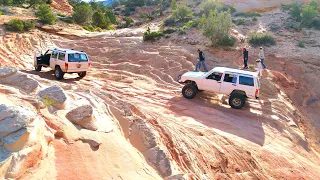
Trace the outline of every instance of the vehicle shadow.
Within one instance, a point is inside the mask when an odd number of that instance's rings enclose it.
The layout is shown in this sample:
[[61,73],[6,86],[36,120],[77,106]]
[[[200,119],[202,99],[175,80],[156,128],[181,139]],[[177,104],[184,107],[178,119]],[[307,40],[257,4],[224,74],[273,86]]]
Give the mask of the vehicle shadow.
[[200,92],[193,100],[188,100],[181,96],[179,97],[175,97],[169,100],[169,109],[173,111],[177,117],[188,117],[192,118],[196,121],[210,128],[217,129],[224,132],[234,135],[252,142],[261,146],[263,146],[265,142],[265,133],[262,124],[258,115],[251,112],[247,102],[246,105],[243,109],[238,110],[236,109],[232,109],[228,104],[228,97],[216,94],[204,92]]
[[[20,70],[21,72],[33,75],[39,76],[41,78],[53,81],[57,81],[54,75],[54,71],[53,70],[47,71],[42,71],[28,70]],[[76,75],[70,74],[65,74],[64,78],[58,81],[61,82],[71,84],[75,84],[77,80],[78,81],[82,79],[82,78]]]

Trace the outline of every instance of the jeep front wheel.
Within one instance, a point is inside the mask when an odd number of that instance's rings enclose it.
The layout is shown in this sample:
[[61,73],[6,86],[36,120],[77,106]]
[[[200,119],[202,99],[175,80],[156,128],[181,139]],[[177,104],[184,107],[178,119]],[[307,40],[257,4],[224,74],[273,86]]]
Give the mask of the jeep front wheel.
[[243,108],[243,107],[245,104],[245,96],[241,94],[231,94],[230,98],[229,99],[229,104],[232,108],[239,109]]
[[197,92],[197,88],[193,85],[192,84],[188,84],[183,87],[182,92],[183,96],[187,99],[191,99],[195,97]]
[[64,73],[59,66],[56,66],[54,73],[56,79],[59,80],[63,79]]

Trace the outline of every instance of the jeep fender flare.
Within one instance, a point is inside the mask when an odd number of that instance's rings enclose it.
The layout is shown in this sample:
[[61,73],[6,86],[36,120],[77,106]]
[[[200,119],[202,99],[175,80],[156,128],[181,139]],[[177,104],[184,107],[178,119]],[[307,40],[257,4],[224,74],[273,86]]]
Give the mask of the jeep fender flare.
[[230,93],[230,97],[232,94],[242,94],[243,96],[247,98],[246,92],[242,90],[234,90]]

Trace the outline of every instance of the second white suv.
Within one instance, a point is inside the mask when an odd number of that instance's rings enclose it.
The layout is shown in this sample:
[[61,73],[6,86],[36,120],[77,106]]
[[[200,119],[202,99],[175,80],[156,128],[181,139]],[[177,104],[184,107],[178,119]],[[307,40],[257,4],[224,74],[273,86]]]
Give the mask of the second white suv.
[[37,71],[41,71],[42,67],[49,67],[54,70],[54,74],[57,80],[58,80],[62,79],[65,73],[78,73],[79,76],[82,77],[86,76],[86,74],[91,64],[88,57],[86,53],[82,51],[78,51],[71,49],[70,49],[53,48],[46,51],[46,53],[39,56],[35,55],[34,64],[35,70]]
[[190,99],[195,98],[197,91],[202,90],[214,92],[222,94],[229,95],[229,105],[233,108],[237,109],[241,109],[245,104],[246,98],[254,98],[259,99],[259,94],[260,84],[257,72],[253,72],[236,69],[227,68],[223,67],[217,67],[208,72],[188,72],[184,74],[179,76],[179,82],[187,85],[185,85],[182,90],[182,93],[185,98]]

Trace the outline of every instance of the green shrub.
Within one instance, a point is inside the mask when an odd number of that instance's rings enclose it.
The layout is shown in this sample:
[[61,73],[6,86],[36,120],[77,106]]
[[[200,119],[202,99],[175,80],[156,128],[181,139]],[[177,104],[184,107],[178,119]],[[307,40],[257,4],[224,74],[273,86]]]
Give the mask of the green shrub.
[[38,17],[41,23],[42,22],[44,24],[54,24],[56,20],[56,17],[51,10],[50,6],[45,4],[43,4],[39,6],[35,13],[36,17]]
[[313,27],[318,30],[320,30],[320,19],[315,19],[314,21],[313,19],[312,26]]
[[220,40],[217,42],[217,45],[222,46],[234,46],[235,42],[236,42],[236,38],[232,37],[234,36],[227,36],[229,35],[225,36]]
[[290,21],[286,23],[285,26],[286,29],[293,29],[297,31],[300,31],[301,29],[301,23],[300,22]]
[[160,31],[156,32],[150,32],[146,31],[143,36],[143,40],[146,41],[154,41],[161,38],[161,36],[165,35],[163,34],[164,33]]
[[70,24],[74,24],[76,22],[71,18],[65,18],[63,19],[62,20],[62,21]]
[[188,21],[188,22],[184,24],[183,28],[186,29],[188,29],[193,28],[198,26],[199,22],[200,21],[195,21],[191,20],[193,21]]
[[175,30],[177,29],[169,28],[167,29],[166,29],[162,32],[165,34],[171,34],[177,31]]
[[61,13],[56,14],[61,17],[66,17],[68,15]]
[[107,28],[110,24],[110,20],[102,13],[103,12],[99,10],[95,12],[92,17],[92,23],[93,25],[104,29],[105,28]]
[[107,12],[106,10],[106,16],[111,20],[109,21],[113,24],[117,24],[117,22],[116,17],[114,13],[108,10]]
[[297,44],[297,46],[301,48],[305,48],[305,42],[303,41],[299,41]]
[[172,0],[171,5],[170,6],[172,11],[177,9],[177,1],[176,0]]
[[12,31],[22,32],[24,28],[24,24],[22,20],[18,19],[13,19],[9,21],[6,25],[6,29]]
[[258,19],[255,15],[255,18],[254,16],[252,20],[254,21],[258,21]]
[[275,40],[272,35],[271,35],[267,33],[250,33],[249,36],[249,43],[257,46],[260,45],[274,45],[276,43]]
[[254,12],[250,13],[244,12],[237,12],[239,13],[235,13],[234,16],[237,17],[261,17],[261,14]]
[[318,8],[313,7],[315,6],[308,5],[302,12],[302,24],[307,27],[311,27],[312,24],[316,17],[317,17],[318,13]]
[[86,30],[92,32],[94,31],[94,27],[90,26],[81,26]]
[[129,7],[126,7],[124,11],[124,16],[130,16],[131,12]]
[[186,33],[186,31],[182,28],[181,27],[178,31],[178,35],[185,35]]
[[24,30],[29,31],[35,28],[35,23],[32,21],[25,21],[23,22],[24,26]]
[[184,5],[180,7],[173,11],[173,15],[172,15],[175,19],[180,21],[181,20],[185,20],[193,17],[193,13],[192,11],[188,6]]
[[85,3],[81,3],[77,5],[76,6],[73,10],[75,10],[74,11],[72,16],[75,22],[82,25],[90,22],[92,18],[92,8],[88,5],[90,4]]
[[165,26],[171,26],[172,25],[176,23],[174,22],[176,22],[174,18],[169,18],[165,20],[164,23]]
[[232,20],[233,23],[239,26],[240,25],[245,25],[246,24],[246,20],[243,18],[238,19]]
[[212,11],[216,9],[219,11],[219,8],[220,10],[223,6],[223,5],[220,0],[204,0],[203,2],[202,0],[201,7],[203,9],[203,13],[207,16],[209,15],[210,11]]
[[3,14],[1,10],[0,12],[0,16]]

